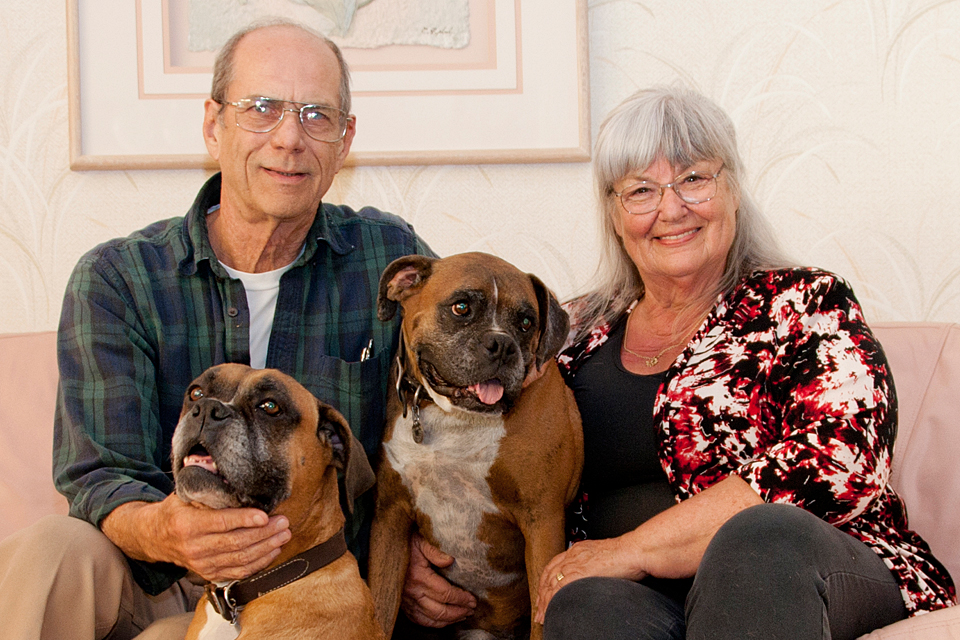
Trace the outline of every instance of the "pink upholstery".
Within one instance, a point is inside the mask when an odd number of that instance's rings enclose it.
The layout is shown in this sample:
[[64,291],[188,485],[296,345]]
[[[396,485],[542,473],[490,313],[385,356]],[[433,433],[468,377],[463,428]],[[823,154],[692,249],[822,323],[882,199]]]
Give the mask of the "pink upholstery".
[[58,378],[55,347],[56,332],[0,336],[0,539],[50,513],[67,513],[66,500],[54,489],[51,470],[53,417]]
[[[956,580],[960,580],[960,324],[936,323],[873,323],[871,327],[884,348],[893,373],[899,404],[899,429],[890,482],[907,503],[910,526],[922,535]],[[960,606],[896,623],[866,636],[860,640],[960,640]]]
[[891,364],[899,402],[899,430],[892,470],[891,482],[907,504],[911,527],[921,534],[954,577],[960,580],[960,324],[890,323],[873,325],[874,330]]
[[[943,323],[873,323],[873,327],[889,359],[898,391],[900,425],[891,481],[907,503],[912,527],[926,539],[954,577],[960,579],[960,325]],[[0,539],[49,513],[66,513],[66,502],[53,488],[51,473],[52,426],[57,380],[54,332],[0,336]],[[860,640],[960,640],[960,606],[900,622],[865,636]]]
[[960,640],[960,607],[955,607],[904,620],[861,637],[857,640]]

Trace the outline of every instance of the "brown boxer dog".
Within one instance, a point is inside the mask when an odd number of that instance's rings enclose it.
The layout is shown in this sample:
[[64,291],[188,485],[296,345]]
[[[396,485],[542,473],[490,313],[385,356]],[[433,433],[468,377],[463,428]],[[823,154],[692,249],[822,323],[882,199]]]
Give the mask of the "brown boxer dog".
[[240,364],[224,364],[207,369],[186,391],[182,413],[173,438],[173,470],[178,497],[205,508],[255,507],[271,515],[280,514],[287,516],[292,537],[269,568],[241,581],[207,586],[188,631],[187,640],[214,638],[349,638],[359,640],[384,637],[376,621],[372,598],[344,541],[338,470],[342,471],[346,507],[352,509],[353,499],[372,485],[374,477],[362,448],[340,413],[318,400],[294,379],[276,370],[256,370]]
[[380,620],[389,636],[396,620],[409,558],[409,539],[414,529],[456,561],[441,572],[449,581],[475,594],[479,605],[473,616],[450,631],[460,638],[485,639],[540,638],[542,627],[530,624],[531,604],[536,602],[539,578],[547,562],[565,548],[564,513],[577,488],[582,468],[583,438],[579,414],[571,391],[565,385],[554,360],[570,329],[567,314],[540,280],[487,253],[469,253],[438,259],[410,255],[392,262],[381,276],[377,315],[387,321],[402,307],[401,341],[392,375],[398,393],[391,394],[378,472],[377,503],[371,538],[370,583]]

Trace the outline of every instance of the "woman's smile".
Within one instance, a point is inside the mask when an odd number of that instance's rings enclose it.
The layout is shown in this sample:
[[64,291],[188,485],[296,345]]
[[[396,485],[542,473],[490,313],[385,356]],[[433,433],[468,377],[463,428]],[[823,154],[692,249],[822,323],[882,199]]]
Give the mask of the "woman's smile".
[[679,244],[689,239],[700,231],[700,227],[669,235],[654,236],[654,239],[664,243]]

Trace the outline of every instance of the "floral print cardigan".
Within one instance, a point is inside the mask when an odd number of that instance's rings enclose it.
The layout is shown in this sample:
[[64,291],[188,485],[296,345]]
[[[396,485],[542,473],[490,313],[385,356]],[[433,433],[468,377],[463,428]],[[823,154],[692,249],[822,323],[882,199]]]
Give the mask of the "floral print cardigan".
[[[790,503],[806,509],[870,546],[894,573],[910,615],[953,605],[957,596],[951,578],[919,535],[908,529],[905,504],[888,484],[897,424],[896,396],[885,355],[864,321],[862,312],[850,287],[836,275],[819,270],[800,268],[754,272],[720,299],[666,374],[654,405],[654,424],[658,425],[660,441],[659,457],[678,502],[690,497],[735,473],[751,485],[766,502]],[[606,323],[557,357],[563,374],[570,379],[590,354],[606,341],[611,325]]]

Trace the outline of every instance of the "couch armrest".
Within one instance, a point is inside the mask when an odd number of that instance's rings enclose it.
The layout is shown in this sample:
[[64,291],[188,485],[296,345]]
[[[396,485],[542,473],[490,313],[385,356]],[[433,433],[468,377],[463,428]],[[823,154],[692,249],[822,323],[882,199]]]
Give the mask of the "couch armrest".
[[942,323],[876,323],[871,326],[884,349],[891,367],[899,401],[899,430],[892,468],[891,483],[907,504],[911,528],[921,534],[954,577],[960,577],[960,547],[957,543],[957,534],[960,530],[960,324]]
[[54,488],[52,477],[52,448],[53,420],[58,378],[55,331],[41,333],[0,335],[0,539],[50,513],[67,514],[67,502]]

